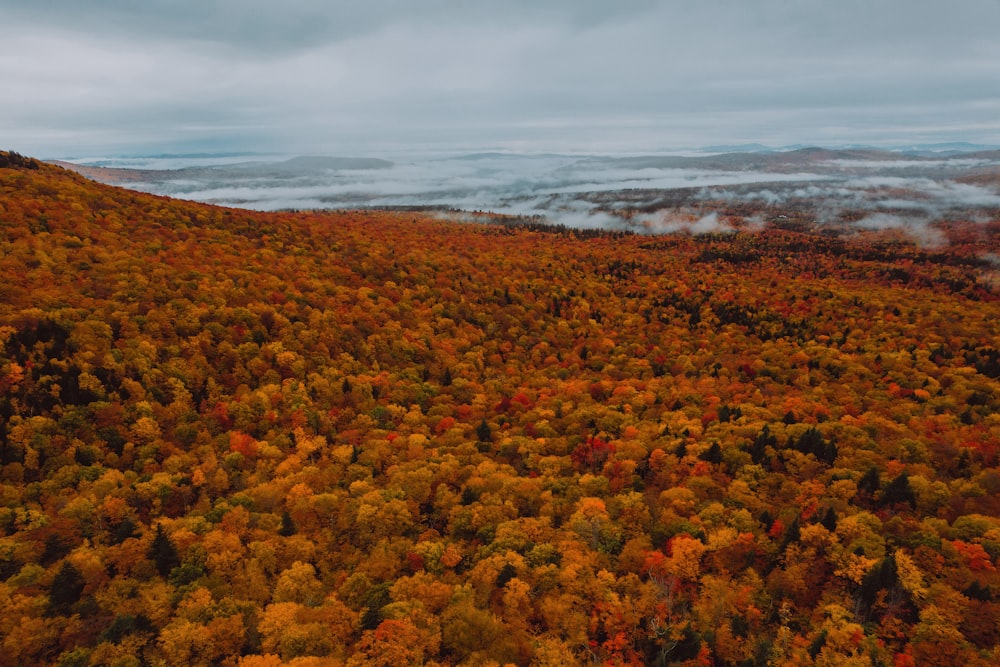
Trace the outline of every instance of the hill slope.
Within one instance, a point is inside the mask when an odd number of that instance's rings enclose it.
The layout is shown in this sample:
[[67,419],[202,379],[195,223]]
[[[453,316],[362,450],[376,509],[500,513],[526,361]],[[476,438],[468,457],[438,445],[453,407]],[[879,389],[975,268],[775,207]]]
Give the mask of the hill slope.
[[965,253],[928,253],[892,240],[834,241],[781,230],[720,236],[650,237],[577,233],[542,227],[456,223],[412,213],[259,214],[185,203],[94,184],[58,167],[8,160],[0,171],[0,627],[5,664],[118,664],[138,656],[152,664],[280,664],[580,664],[997,664],[1000,608],[1000,469],[1000,303],[983,278],[989,267]]

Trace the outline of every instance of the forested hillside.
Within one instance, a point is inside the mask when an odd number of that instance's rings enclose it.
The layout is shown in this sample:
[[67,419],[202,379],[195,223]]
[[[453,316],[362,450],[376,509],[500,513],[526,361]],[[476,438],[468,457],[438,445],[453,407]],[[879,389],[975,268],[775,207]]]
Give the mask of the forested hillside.
[[878,234],[836,240],[785,229],[691,237],[584,233],[505,221],[467,223],[402,212],[260,214],[182,202],[99,185],[59,168],[0,152],[0,665],[418,665],[423,664],[994,665],[1000,662],[1000,305],[984,254],[997,251],[997,223],[953,228],[950,247],[928,251]]

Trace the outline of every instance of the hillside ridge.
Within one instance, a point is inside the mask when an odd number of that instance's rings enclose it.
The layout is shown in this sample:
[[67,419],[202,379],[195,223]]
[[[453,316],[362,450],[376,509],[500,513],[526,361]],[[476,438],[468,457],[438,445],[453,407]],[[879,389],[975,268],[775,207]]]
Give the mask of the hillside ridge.
[[949,245],[928,250],[879,229],[840,239],[782,222],[726,234],[647,235],[576,230],[505,216],[385,211],[259,213],[176,200],[96,183],[60,167],[0,152],[0,634],[6,662],[24,665],[179,664],[199,665],[564,664],[997,664],[1000,639],[1000,300],[991,282],[993,241],[980,224],[946,228]]

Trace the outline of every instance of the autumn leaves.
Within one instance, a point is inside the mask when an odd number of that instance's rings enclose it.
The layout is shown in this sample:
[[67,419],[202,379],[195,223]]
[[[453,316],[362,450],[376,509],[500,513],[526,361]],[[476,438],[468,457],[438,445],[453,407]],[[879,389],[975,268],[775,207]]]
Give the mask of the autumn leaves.
[[747,257],[745,237],[647,239],[447,223],[411,213],[261,214],[226,211],[100,187],[51,167],[2,169],[0,343],[0,574],[0,630],[5,654],[24,664],[108,664],[128,656],[177,664],[334,664],[581,663],[843,664],[850,661],[989,664],[1000,630],[981,619],[998,615],[1000,535],[996,497],[1000,432],[995,340],[998,300],[975,286],[962,261],[934,265],[904,246],[908,282],[891,273],[893,257],[785,232],[759,232]]

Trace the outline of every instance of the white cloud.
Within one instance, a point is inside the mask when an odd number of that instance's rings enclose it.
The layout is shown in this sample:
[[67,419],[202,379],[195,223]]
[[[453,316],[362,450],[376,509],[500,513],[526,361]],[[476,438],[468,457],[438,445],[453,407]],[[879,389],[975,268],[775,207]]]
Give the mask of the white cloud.
[[668,234],[681,232],[697,235],[713,233],[730,233],[736,230],[721,220],[716,212],[709,212],[702,215],[697,215],[669,210],[647,215],[635,216],[633,221],[641,231],[653,234]]
[[937,248],[946,246],[948,242],[945,235],[926,220],[915,219],[911,217],[904,217],[883,213],[873,213],[854,223],[854,227],[865,230],[875,230],[879,231],[894,230],[899,232],[912,239],[919,245],[930,248]]

